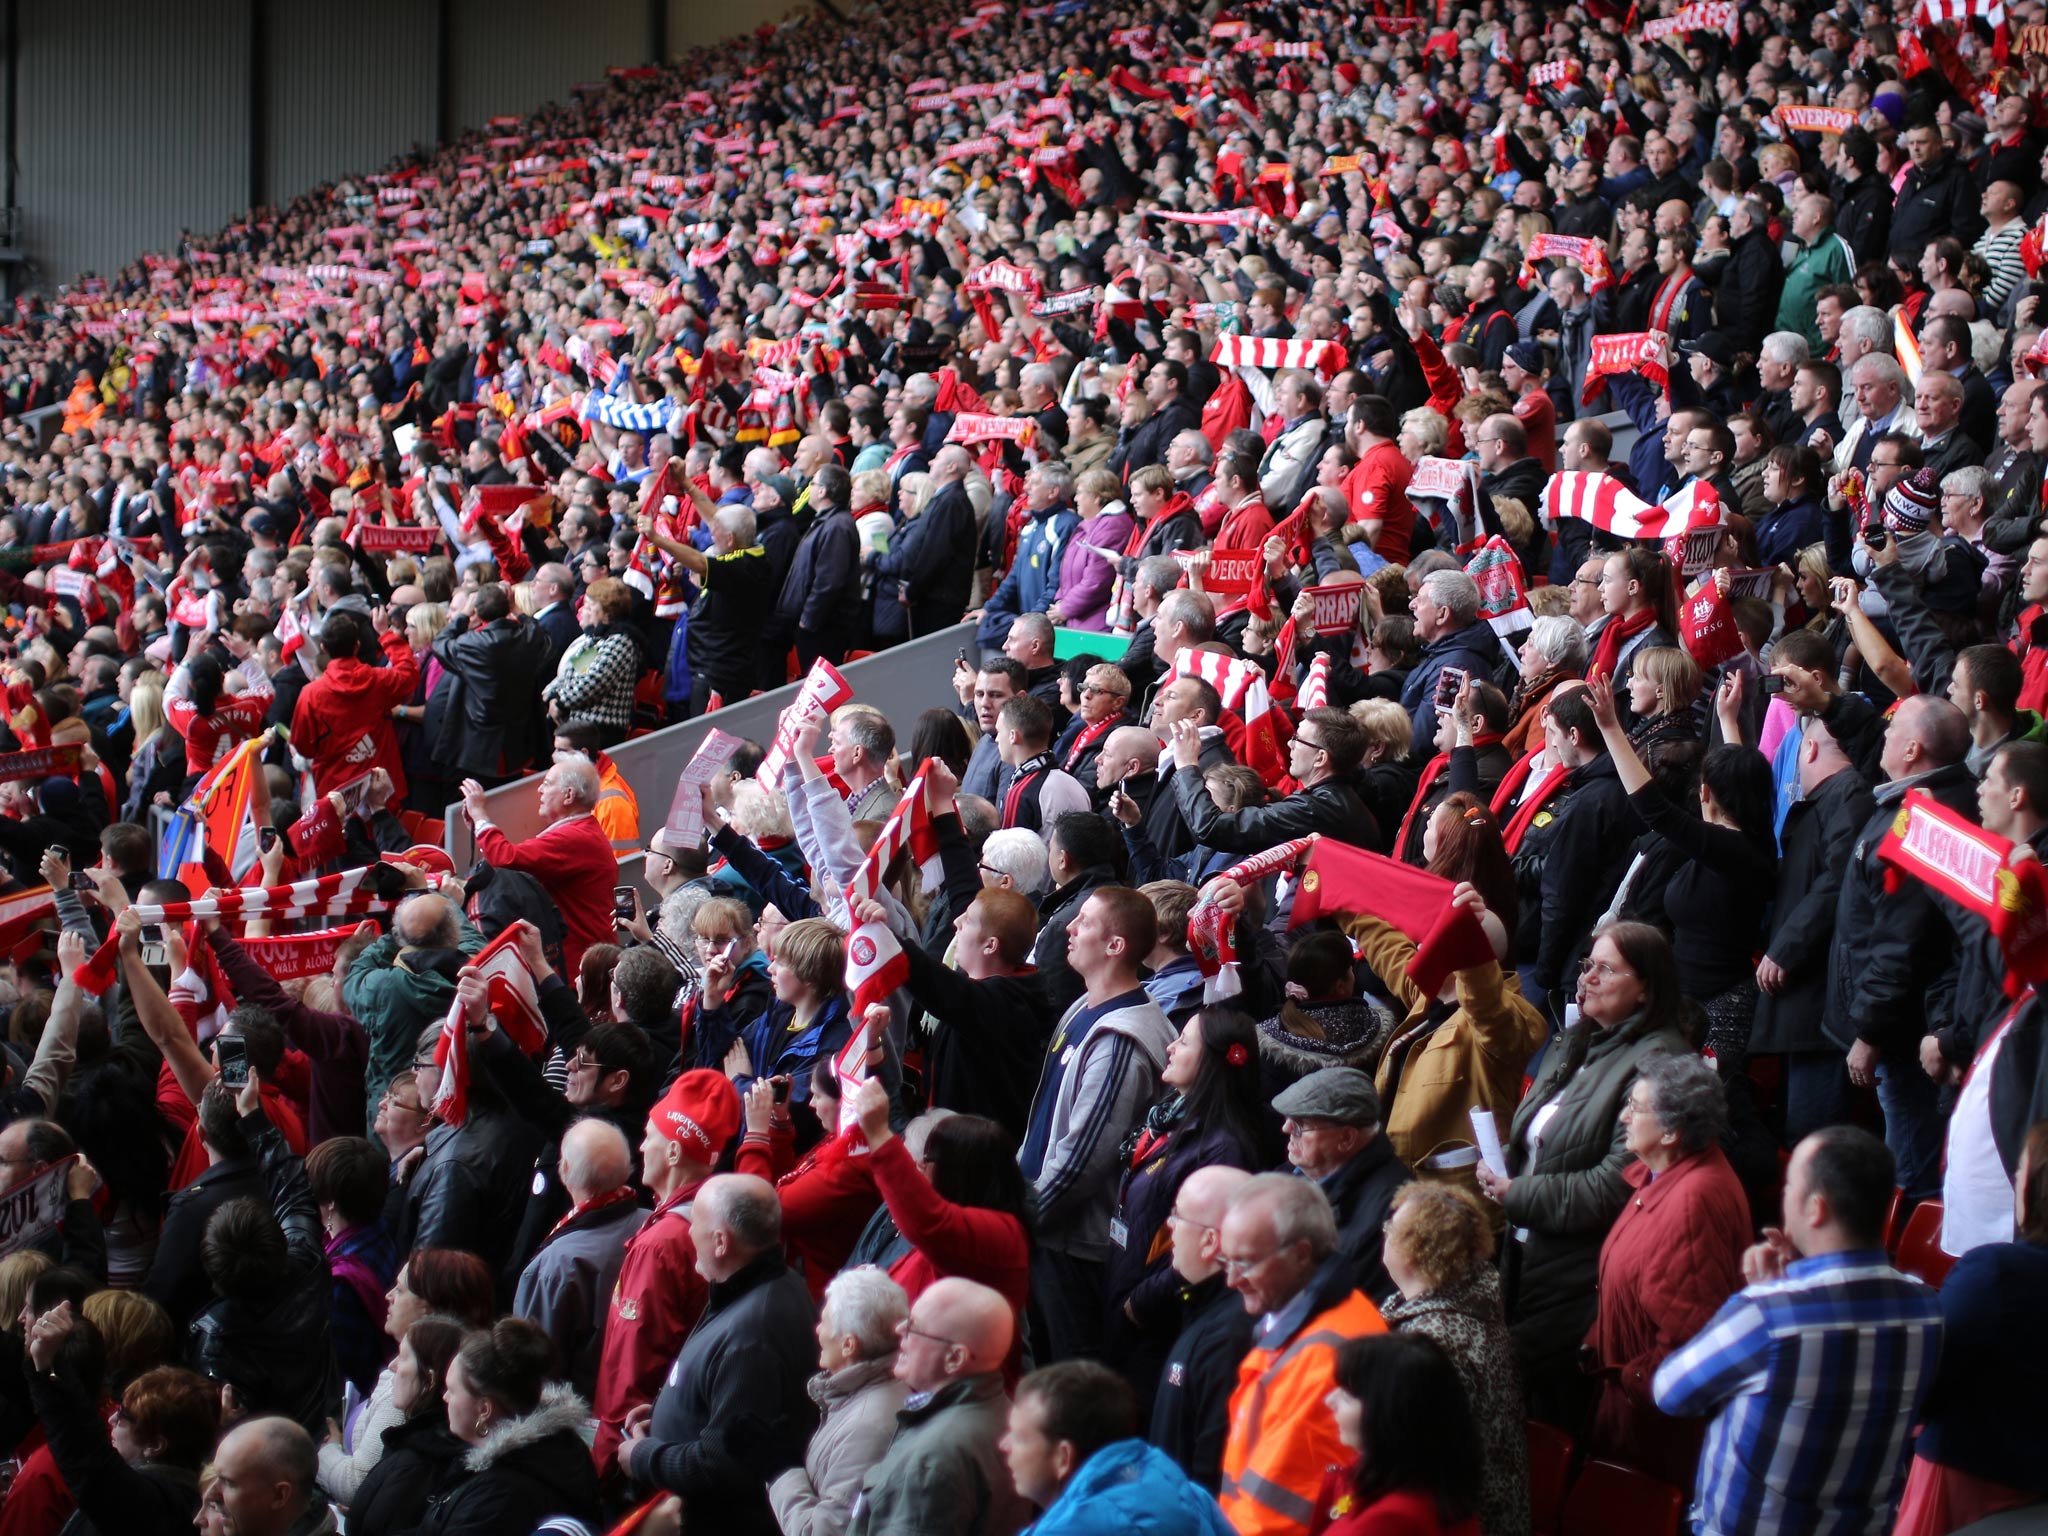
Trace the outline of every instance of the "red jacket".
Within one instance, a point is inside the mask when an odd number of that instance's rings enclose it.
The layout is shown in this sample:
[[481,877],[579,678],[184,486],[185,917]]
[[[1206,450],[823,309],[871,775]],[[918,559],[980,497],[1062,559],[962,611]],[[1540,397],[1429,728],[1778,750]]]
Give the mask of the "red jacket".
[[1476,1516],[1450,1525],[1442,1521],[1433,1496],[1423,1491],[1395,1490],[1362,1507],[1351,1486],[1352,1469],[1335,1468],[1327,1475],[1310,1529],[1311,1536],[1478,1536]]
[[323,673],[302,691],[294,709],[291,728],[293,748],[311,761],[316,793],[325,794],[382,765],[394,782],[394,800],[402,800],[407,788],[389,710],[409,700],[418,683],[418,666],[402,634],[388,632],[379,637],[390,664],[380,669],[355,658],[332,658]]
[[564,973],[577,975],[583,951],[596,944],[614,942],[612,891],[618,877],[618,862],[608,835],[592,814],[583,813],[556,821],[531,838],[515,844],[493,825],[480,825],[475,831],[477,849],[493,866],[522,870],[534,876],[558,906],[564,925]]
[[2037,604],[2029,606],[2019,614],[2016,634],[2009,647],[2023,662],[2023,684],[2017,707],[2048,714],[2048,647],[2036,645],[2033,640],[2033,626],[2043,615],[2043,607]]
[[1414,515],[1405,491],[1413,475],[1413,467],[1395,443],[1385,442],[1371,446],[1347,476],[1343,487],[1352,520],[1381,522],[1374,551],[1390,564],[1406,564],[1413,532]]
[[[1556,418],[1555,407],[1546,391],[1538,386],[1528,390],[1515,401],[1512,412],[1523,424],[1527,439],[1529,455],[1536,459],[1547,476],[1556,472]],[[1528,508],[1532,516],[1540,516],[1540,508]]]
[[604,1328],[593,1406],[598,1425],[592,1454],[600,1476],[608,1475],[622,1437],[625,1417],[634,1407],[653,1402],[707,1301],[708,1287],[696,1270],[687,1207],[701,1185],[691,1183],[655,1210],[625,1245]]
[[744,1139],[736,1158],[735,1172],[755,1175],[775,1184],[782,1208],[782,1225],[786,1254],[791,1263],[801,1267],[814,1302],[821,1304],[827,1284],[846,1262],[872,1213],[882,1203],[873,1172],[874,1159],[866,1153],[864,1135],[856,1127],[820,1143],[796,1166],[777,1174],[779,1148],[750,1136]]
[[1654,1179],[1639,1161],[1622,1172],[1631,1189],[1630,1199],[1603,1242],[1598,1270],[1598,1313],[1587,1340],[1601,1367],[1602,1389],[1592,1433],[1592,1454],[1638,1467],[1679,1487],[1692,1487],[1706,1421],[1674,1419],[1659,1412],[1652,1401],[1652,1377],[1666,1356],[1692,1339],[1742,1284],[1740,1261],[1751,1235],[1751,1214],[1744,1190],[1718,1145],[1683,1159]]

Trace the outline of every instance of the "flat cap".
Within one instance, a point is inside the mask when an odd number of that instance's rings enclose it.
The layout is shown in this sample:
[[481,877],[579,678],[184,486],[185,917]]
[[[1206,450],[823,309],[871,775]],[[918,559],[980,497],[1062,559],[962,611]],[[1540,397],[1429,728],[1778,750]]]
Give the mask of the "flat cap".
[[1272,1101],[1273,1110],[1287,1118],[1328,1120],[1360,1127],[1376,1127],[1381,1121],[1381,1104],[1373,1080],[1364,1072],[1354,1067],[1330,1067],[1313,1072],[1286,1089]]

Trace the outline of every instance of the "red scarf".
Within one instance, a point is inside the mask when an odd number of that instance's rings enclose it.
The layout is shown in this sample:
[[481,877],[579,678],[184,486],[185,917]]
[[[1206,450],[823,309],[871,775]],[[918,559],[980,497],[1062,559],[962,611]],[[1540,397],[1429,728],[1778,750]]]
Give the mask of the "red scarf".
[[1695,274],[1689,266],[1682,266],[1665,280],[1654,295],[1647,330],[1669,333],[1672,310]]
[[[1394,857],[1403,858],[1412,827],[1434,784],[1447,769],[1450,759],[1449,753],[1439,753],[1431,759],[1423,771],[1415,794],[1401,824],[1394,847]],[[1473,742],[1474,751],[1500,744],[1502,733],[1476,733]]]
[[[1496,791],[1491,806],[1497,819],[1506,817],[1502,840],[1510,856],[1516,853],[1523,838],[1536,816],[1563,785],[1573,771],[1560,764],[1548,773],[1533,793],[1516,806],[1516,799],[1545,747],[1540,746],[1524,756],[1513,766]],[[1509,807],[1515,807],[1512,816],[1508,816]]]
[[1192,500],[1185,492],[1175,491],[1157,514],[1140,529],[1135,530],[1124,551],[1125,557],[1136,558],[1155,530],[1167,521],[1182,512],[1192,510],[1194,505]]
[[543,1246],[561,1233],[571,1223],[583,1215],[635,1200],[637,1192],[629,1185],[623,1185],[613,1190],[574,1207],[554,1226],[543,1240]]
[[1624,642],[1652,627],[1656,621],[1656,610],[1651,607],[1646,607],[1633,614],[1611,615],[1601,628],[1586,676],[1602,676],[1613,682]]
[[1119,712],[1094,723],[1086,725],[1078,734],[1061,766],[1071,774],[1081,756],[1120,722],[1124,716]]

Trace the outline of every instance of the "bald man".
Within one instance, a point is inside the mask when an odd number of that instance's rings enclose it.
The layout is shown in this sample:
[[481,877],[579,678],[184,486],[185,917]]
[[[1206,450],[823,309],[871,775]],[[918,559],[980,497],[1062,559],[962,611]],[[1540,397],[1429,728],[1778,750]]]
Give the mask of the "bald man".
[[1148,812],[1157,786],[1157,770],[1161,749],[1160,740],[1149,727],[1126,725],[1112,730],[1104,740],[1093,765],[1094,800],[1098,809],[1106,807],[1114,791],[1121,786],[1138,806],[1141,818]]
[[607,1304],[617,1278],[625,1246],[645,1218],[631,1185],[632,1151],[623,1132],[609,1120],[593,1117],[575,1122],[561,1140],[557,1170],[573,1206],[550,1233],[518,1278],[513,1313],[532,1320],[550,1335],[571,1384],[586,1403],[593,1398]]
[[1252,1317],[1225,1281],[1220,1254],[1220,1231],[1228,1205],[1253,1175],[1238,1168],[1211,1166],[1198,1169],[1183,1183],[1168,1217],[1173,1269],[1185,1283],[1182,1330],[1172,1346],[1158,1381],[1137,1384],[1152,1395],[1148,1439],[1183,1467],[1195,1482],[1215,1493],[1220,1487],[1230,1397],[1237,1384],[1239,1364],[1252,1339]]
[[455,994],[455,973],[466,958],[484,947],[483,937],[445,896],[429,892],[403,901],[395,913],[392,933],[372,943],[352,960],[342,979],[342,1002],[367,1034],[366,1090],[373,1107],[395,1075],[412,1067],[414,1044],[423,1030],[445,1018]]
[[214,1467],[227,1530],[231,1536],[290,1536],[303,1522],[308,1532],[324,1524],[325,1530],[333,1530],[332,1516],[318,1496],[315,1481],[317,1466],[315,1446],[305,1429],[293,1421],[278,1416],[249,1420],[226,1433],[214,1453]]
[[532,577],[532,596],[536,624],[548,638],[548,649],[543,676],[552,678],[563,654],[580,633],[576,612],[574,576],[566,565],[550,562],[539,567]]
[[564,927],[563,972],[576,976],[583,953],[592,945],[614,941],[612,890],[618,879],[617,858],[610,839],[593,815],[602,789],[599,771],[590,759],[574,753],[560,753],[541,778],[536,809],[541,832],[516,844],[494,825],[484,787],[474,779],[464,779],[461,791],[479,854],[496,867],[522,870],[534,876],[557,905]]
[[802,1461],[818,1414],[806,1387],[815,1365],[814,1313],[805,1281],[783,1259],[780,1203],[772,1185],[751,1175],[725,1175],[707,1179],[690,1206],[689,1222],[697,1272],[711,1285],[711,1302],[685,1343],[654,1405],[631,1412],[618,1458],[621,1469],[638,1482],[682,1495],[688,1505],[719,1510],[719,1529],[743,1536],[776,1536],[777,1526],[765,1492],[768,1482]]
[[866,1475],[849,1530],[850,1536],[1006,1536],[1030,1520],[1030,1509],[1017,1493],[999,1447],[1010,1409],[1001,1374],[1011,1349],[1016,1323],[1013,1308],[995,1290],[963,1278],[945,1278],[932,1283],[914,1300],[909,1318],[901,1327],[895,1374],[910,1389],[890,1450]]

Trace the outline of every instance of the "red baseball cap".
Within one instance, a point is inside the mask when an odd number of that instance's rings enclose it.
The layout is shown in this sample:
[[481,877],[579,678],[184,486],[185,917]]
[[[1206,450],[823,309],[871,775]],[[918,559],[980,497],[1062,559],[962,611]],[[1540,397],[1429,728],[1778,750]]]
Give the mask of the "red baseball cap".
[[654,1129],[666,1139],[683,1147],[696,1162],[709,1163],[715,1159],[740,1128],[742,1117],[741,1099],[732,1082],[721,1073],[702,1068],[683,1073],[651,1111],[650,1121]]

